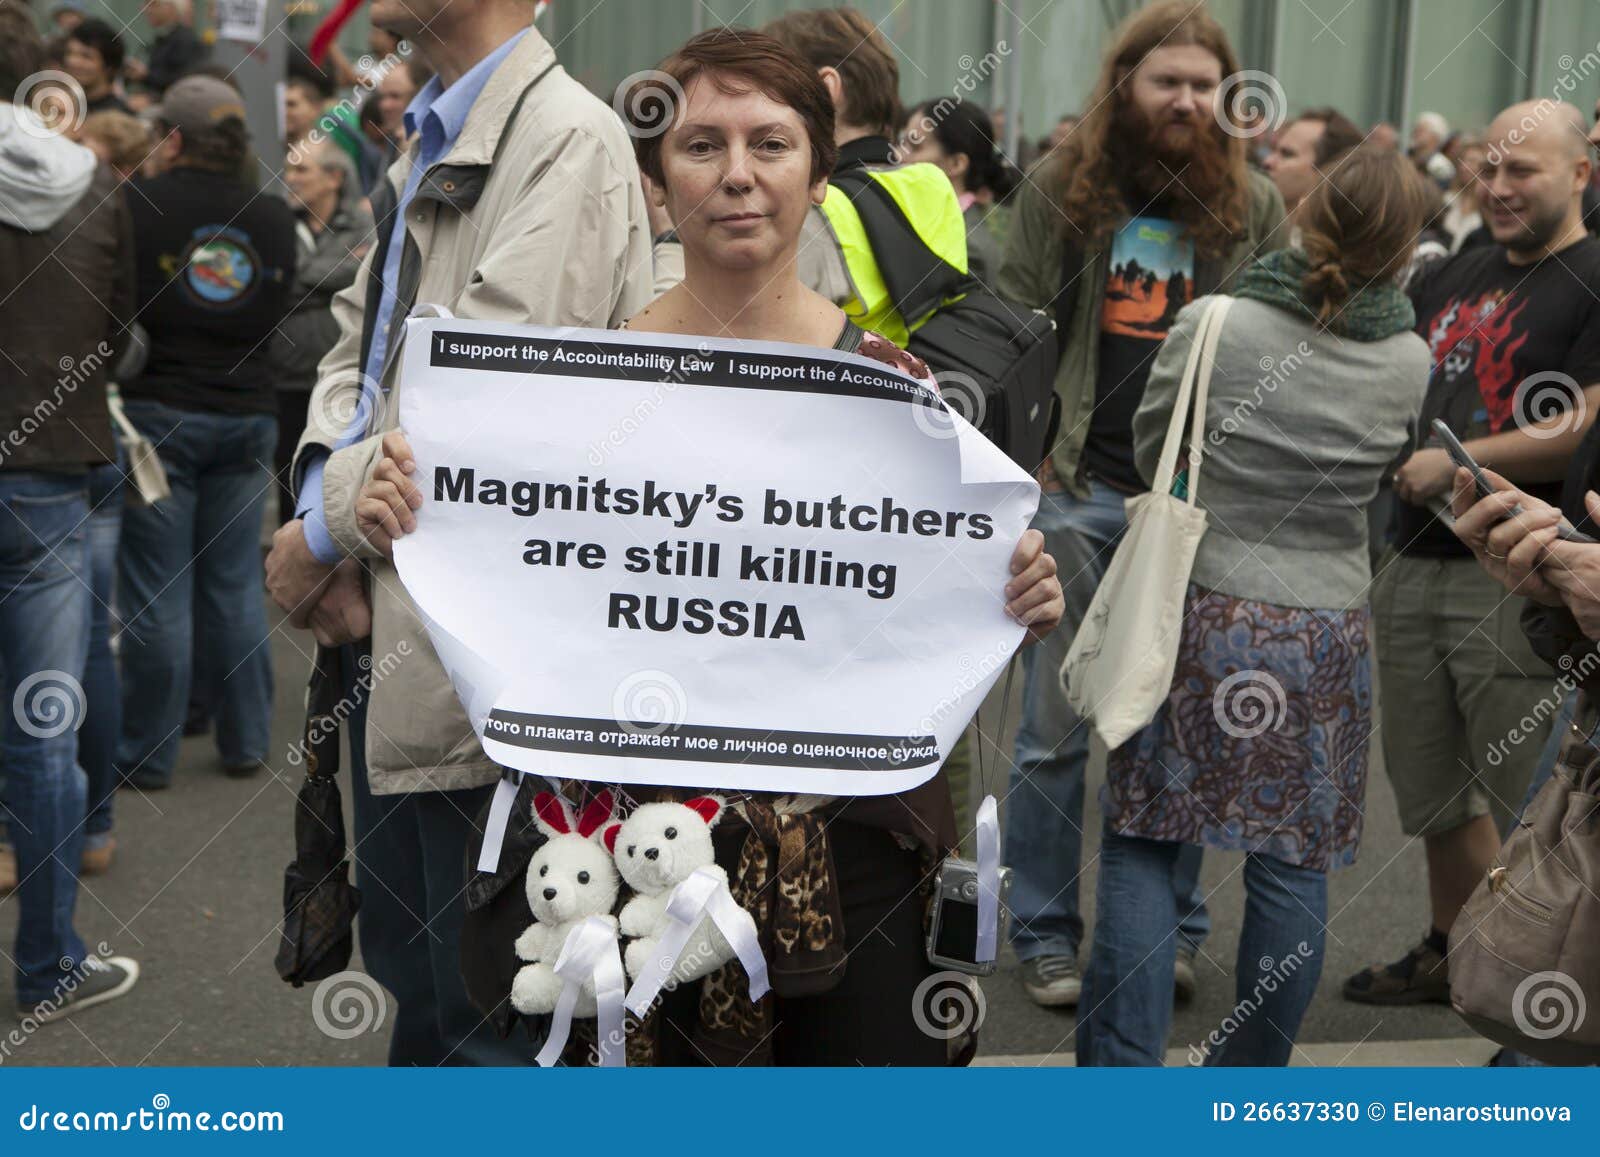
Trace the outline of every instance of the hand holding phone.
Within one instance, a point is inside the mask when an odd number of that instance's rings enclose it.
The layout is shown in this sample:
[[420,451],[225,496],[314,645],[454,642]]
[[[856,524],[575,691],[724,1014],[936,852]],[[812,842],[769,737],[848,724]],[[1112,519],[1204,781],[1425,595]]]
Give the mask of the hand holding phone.
[[[1471,456],[1451,429],[1442,420],[1436,419],[1432,422],[1433,433],[1440,439],[1447,454],[1456,465],[1467,470],[1472,474],[1477,498],[1481,500],[1495,493],[1496,489],[1489,481],[1482,468]],[[1596,540],[1573,527],[1563,519],[1557,530],[1558,537],[1565,541],[1583,544],[1594,544]],[[1507,517],[1514,517],[1521,512],[1521,506],[1513,508]]]

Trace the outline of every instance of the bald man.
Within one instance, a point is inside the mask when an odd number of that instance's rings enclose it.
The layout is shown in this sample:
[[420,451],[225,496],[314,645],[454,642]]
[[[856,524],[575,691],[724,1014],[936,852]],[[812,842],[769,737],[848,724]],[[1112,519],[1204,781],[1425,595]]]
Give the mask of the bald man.
[[1523,599],[1508,597],[1436,514],[1448,498],[1454,467],[1429,430],[1434,419],[1443,419],[1475,458],[1530,494],[1554,504],[1569,460],[1600,405],[1600,243],[1584,230],[1580,200],[1593,172],[1585,117],[1573,106],[1545,101],[1512,105],[1488,129],[1480,195],[1482,212],[1495,244],[1467,250],[1430,268],[1411,291],[1420,334],[1431,344],[1432,372],[1418,427],[1420,446],[1394,476],[1398,499],[1396,550],[1385,559],[1372,593],[1380,668],[1382,741],[1404,831],[1425,841],[1431,921],[1422,941],[1393,964],[1372,966],[1347,980],[1343,991],[1349,999],[1376,1004],[1449,1003],[1445,935],[1500,849],[1500,833],[1515,815],[1562,697],[1551,669],[1536,656],[1518,624]]

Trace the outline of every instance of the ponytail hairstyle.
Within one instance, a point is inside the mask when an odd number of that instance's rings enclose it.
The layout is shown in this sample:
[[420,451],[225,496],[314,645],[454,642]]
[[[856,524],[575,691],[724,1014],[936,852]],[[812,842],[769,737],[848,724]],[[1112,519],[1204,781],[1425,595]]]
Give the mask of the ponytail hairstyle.
[[906,120],[923,136],[931,135],[948,155],[966,155],[969,165],[964,177],[965,192],[990,191],[996,201],[1004,200],[1013,190],[1019,178],[997,146],[990,114],[979,105],[949,97],[922,102],[912,110]]
[[1320,183],[1298,208],[1295,218],[1309,267],[1301,282],[1301,297],[1317,312],[1318,325],[1327,329],[1354,294],[1369,287],[1395,282],[1407,266],[1427,213],[1426,189],[1415,167],[1400,153],[1362,146],[1335,160]]

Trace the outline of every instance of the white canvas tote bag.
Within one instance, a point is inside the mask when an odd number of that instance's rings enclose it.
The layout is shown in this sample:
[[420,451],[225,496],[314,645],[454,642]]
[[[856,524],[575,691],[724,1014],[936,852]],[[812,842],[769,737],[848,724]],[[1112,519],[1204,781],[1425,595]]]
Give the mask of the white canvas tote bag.
[[[1061,667],[1060,678],[1069,703],[1083,719],[1090,721],[1108,748],[1116,748],[1149,723],[1169,693],[1179,650],[1186,592],[1196,552],[1207,525],[1207,514],[1195,505],[1204,439],[1205,409],[1218,335],[1233,298],[1219,295],[1209,303],[1191,346],[1151,491],[1126,499],[1128,526]],[[1187,496],[1180,499],[1171,494],[1185,424],[1190,427]]]

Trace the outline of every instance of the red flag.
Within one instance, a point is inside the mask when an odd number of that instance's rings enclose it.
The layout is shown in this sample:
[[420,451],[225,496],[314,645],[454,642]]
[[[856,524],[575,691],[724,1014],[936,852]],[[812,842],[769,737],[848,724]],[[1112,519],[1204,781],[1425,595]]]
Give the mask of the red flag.
[[312,62],[320,66],[328,50],[342,28],[361,6],[364,0],[339,0],[338,4],[321,23],[314,32],[310,42],[309,55]]
[[[343,27],[361,6],[364,0],[339,0],[337,7],[321,22],[314,32],[310,42],[308,54],[313,63],[320,66],[329,49]],[[539,19],[550,5],[551,0],[538,0],[535,6],[534,19]]]

